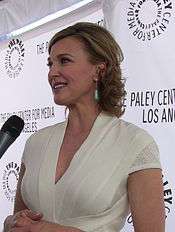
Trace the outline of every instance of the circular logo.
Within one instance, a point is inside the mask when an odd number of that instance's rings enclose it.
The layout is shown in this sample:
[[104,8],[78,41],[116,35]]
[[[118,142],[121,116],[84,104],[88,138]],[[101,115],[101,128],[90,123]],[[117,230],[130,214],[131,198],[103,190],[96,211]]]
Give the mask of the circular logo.
[[130,31],[132,31],[132,35],[138,39],[142,41],[149,41],[156,38],[166,31],[170,22],[171,16],[172,16],[172,12],[173,4],[171,0],[136,0],[129,3],[129,5],[127,15],[127,21],[129,28]]
[[20,73],[24,64],[24,50],[25,52],[23,41],[17,38],[15,39],[13,39],[9,42],[7,52],[5,58],[5,67],[7,71],[8,76],[11,78],[16,78]]
[[[172,190],[169,185],[169,182],[164,178],[166,177],[162,176],[163,178],[164,193],[164,197],[165,211],[166,219],[171,212],[171,208],[173,203],[173,195]],[[133,224],[132,215],[130,214],[127,219],[127,224],[132,226],[130,227],[133,227]]]
[[7,164],[3,173],[3,181],[2,185],[3,187],[4,193],[8,201],[14,202],[14,198],[15,198],[17,182],[19,178],[19,169],[20,169],[17,163],[13,162],[10,162],[12,163]]

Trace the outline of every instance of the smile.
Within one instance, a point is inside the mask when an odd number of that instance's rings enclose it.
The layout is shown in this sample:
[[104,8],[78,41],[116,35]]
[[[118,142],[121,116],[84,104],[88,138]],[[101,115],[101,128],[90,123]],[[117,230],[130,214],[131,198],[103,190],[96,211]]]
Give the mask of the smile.
[[58,83],[54,83],[52,86],[53,91],[62,89],[66,87],[67,85],[67,83],[65,82],[56,82]]

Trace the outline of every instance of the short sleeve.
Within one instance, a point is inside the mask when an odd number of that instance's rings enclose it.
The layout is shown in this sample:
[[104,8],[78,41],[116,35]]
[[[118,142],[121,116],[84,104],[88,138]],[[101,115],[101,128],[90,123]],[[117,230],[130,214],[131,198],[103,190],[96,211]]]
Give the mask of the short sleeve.
[[141,170],[146,169],[153,168],[157,168],[162,169],[159,156],[159,150],[156,143],[154,142],[153,142],[149,144],[138,154],[137,154],[136,158],[130,168],[129,173],[130,173]]
[[29,149],[30,137],[29,137],[26,142],[22,156],[21,160],[21,164],[22,162],[26,167],[27,163],[27,161],[26,157],[27,159],[27,154],[29,151]]
[[25,155],[26,151],[25,153],[26,149],[26,143],[25,146],[22,156],[21,161],[21,163],[25,164],[26,163],[25,159]]

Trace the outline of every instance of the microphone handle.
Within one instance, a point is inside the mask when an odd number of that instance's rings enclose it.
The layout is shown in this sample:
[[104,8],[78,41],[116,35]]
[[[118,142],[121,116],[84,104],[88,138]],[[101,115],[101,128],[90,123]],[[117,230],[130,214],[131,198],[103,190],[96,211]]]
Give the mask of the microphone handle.
[[16,139],[11,136],[6,132],[0,131],[0,160],[1,158],[10,145],[15,141],[15,140]]

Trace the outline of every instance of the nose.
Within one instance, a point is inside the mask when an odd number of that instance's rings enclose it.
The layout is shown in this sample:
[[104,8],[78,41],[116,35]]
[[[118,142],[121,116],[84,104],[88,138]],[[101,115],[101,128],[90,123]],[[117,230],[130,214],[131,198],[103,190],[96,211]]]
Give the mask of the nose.
[[58,65],[52,64],[50,68],[49,67],[48,78],[49,83],[51,83],[53,79],[54,79],[60,75],[60,70],[58,66],[60,65],[56,64]]

